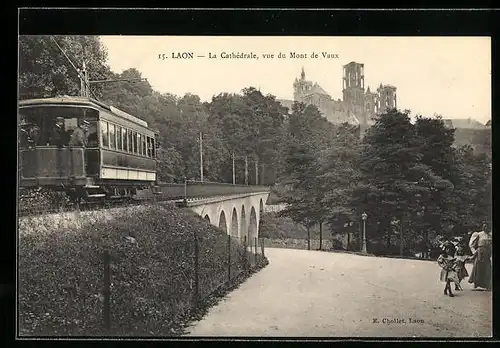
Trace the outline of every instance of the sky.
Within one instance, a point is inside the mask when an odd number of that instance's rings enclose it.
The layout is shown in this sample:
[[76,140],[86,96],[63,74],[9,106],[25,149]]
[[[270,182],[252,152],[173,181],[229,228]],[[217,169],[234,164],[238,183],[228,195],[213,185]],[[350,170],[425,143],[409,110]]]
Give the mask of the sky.
[[[225,92],[239,94],[244,87],[260,88],[262,93],[275,95],[279,99],[293,99],[293,83],[304,67],[307,79],[317,83],[335,99],[342,99],[342,66],[352,61],[364,63],[365,86],[374,91],[381,84],[390,84],[397,88],[397,108],[411,110],[413,116],[418,113],[426,116],[441,115],[445,118],[473,118],[485,124],[491,117],[491,46],[490,37],[324,37],[288,36],[284,37],[178,36],[101,36],[101,41],[108,49],[108,63],[114,72],[119,73],[129,68],[137,68],[156,91],[182,96],[187,93],[197,94],[204,101],[210,101],[214,95]],[[235,53],[254,54],[259,58],[223,58],[221,53]],[[193,59],[176,59],[171,56],[191,51]],[[291,53],[308,55],[292,58]],[[265,58],[263,54],[274,54],[273,58]],[[281,51],[286,58],[277,57]],[[331,56],[323,58],[323,52]],[[319,54],[317,58],[312,57],[313,53]],[[209,59],[209,54],[217,56]]]

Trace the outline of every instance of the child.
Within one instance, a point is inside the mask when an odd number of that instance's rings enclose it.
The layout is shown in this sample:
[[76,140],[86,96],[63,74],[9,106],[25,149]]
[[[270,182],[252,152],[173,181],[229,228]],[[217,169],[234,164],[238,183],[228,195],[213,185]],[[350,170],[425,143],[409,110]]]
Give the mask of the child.
[[449,242],[445,242],[442,247],[443,251],[437,260],[438,264],[442,269],[440,275],[440,280],[445,283],[444,294],[454,298],[451,288],[451,282],[455,282],[456,287],[459,282],[458,275],[455,269],[456,269],[455,248],[453,244]]
[[464,278],[469,276],[468,272],[465,266],[465,262],[472,259],[474,257],[465,255],[464,247],[458,246],[456,250],[455,257],[455,262],[454,269],[457,273],[458,281],[458,285],[456,282],[455,285],[455,290],[460,291],[464,290],[461,287],[460,283]]

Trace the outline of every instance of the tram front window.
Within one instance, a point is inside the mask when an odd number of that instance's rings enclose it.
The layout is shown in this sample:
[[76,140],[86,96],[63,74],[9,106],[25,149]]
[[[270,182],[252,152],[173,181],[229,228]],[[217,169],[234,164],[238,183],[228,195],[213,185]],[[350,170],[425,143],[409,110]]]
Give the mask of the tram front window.
[[79,120],[86,120],[91,124],[88,128],[87,139],[87,147],[98,147],[96,122],[98,117],[98,112],[93,109],[81,107],[53,106],[24,106],[19,111],[21,121],[20,128],[21,147],[36,146],[68,146],[69,140],[73,131],[77,128]]

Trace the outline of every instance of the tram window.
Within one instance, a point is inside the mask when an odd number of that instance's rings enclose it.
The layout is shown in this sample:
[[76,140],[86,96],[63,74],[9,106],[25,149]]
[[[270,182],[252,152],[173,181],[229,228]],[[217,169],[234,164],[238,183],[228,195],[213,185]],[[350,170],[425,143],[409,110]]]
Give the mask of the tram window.
[[141,134],[141,155],[145,156],[146,151],[145,144],[145,135]]
[[108,127],[108,123],[105,121],[100,121],[101,135],[102,146],[104,147],[108,147],[109,145]]
[[116,130],[117,146],[117,150],[123,150],[122,143],[122,128],[120,126],[116,126]]
[[137,134],[137,154],[142,155],[142,141],[141,136],[142,138],[141,134]]
[[133,153],[133,147],[132,136],[133,138],[132,132],[131,130],[127,130],[127,135],[129,147],[128,146],[128,151],[129,153]]
[[136,154],[140,155],[141,153],[141,138],[140,140],[141,135],[138,133],[136,133],[136,137],[137,149]]
[[112,149],[116,149],[116,140],[115,125],[113,124],[109,124],[109,136],[110,148]]
[[147,139],[146,144],[147,142],[147,157],[151,157],[151,138],[149,137],[145,138]]
[[128,150],[128,140],[127,133],[128,135],[127,129],[123,128],[122,129],[123,148],[123,151],[127,152]]
[[88,120],[90,124],[88,128],[87,141],[87,147],[91,148],[94,147],[98,147],[98,139],[97,126],[97,122],[92,120]]
[[156,149],[155,144],[156,146],[155,141],[155,140],[153,137],[151,140],[151,152],[152,156],[150,157],[155,158],[156,155],[155,150]]
[[132,152],[133,154],[137,154],[137,134],[136,132],[132,132]]

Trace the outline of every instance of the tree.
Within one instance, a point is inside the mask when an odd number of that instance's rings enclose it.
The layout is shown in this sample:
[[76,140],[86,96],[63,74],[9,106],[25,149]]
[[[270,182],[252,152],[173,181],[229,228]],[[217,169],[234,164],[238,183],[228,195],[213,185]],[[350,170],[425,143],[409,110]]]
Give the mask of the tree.
[[[80,80],[76,68],[82,69],[84,60],[90,80],[108,79],[110,72],[107,62],[107,52],[97,36],[70,36],[19,36],[19,93],[21,99],[45,97],[51,97],[57,95],[80,95]],[[98,85],[92,88],[93,93],[99,96],[102,86]],[[64,53],[59,49],[57,45],[61,47]],[[74,68],[68,58],[73,62]]]
[[284,183],[291,186],[291,190],[285,193],[284,200],[286,208],[279,213],[280,216],[292,218],[296,223],[300,223],[306,227],[308,234],[308,249],[310,249],[310,228],[319,221],[317,206],[317,194],[318,184],[317,177],[319,169],[316,158],[309,148],[293,139],[288,149],[286,160],[287,171],[289,174],[288,180]]
[[486,154],[480,154],[476,155],[473,148],[469,145],[465,145],[455,150],[454,154],[453,171],[450,179],[454,186],[454,188],[451,195],[447,196],[443,204],[447,206],[446,215],[446,220],[447,224],[454,227],[449,231],[449,235],[461,235],[480,227],[482,222],[492,220],[492,206],[491,165]]
[[[413,126],[410,121],[409,113],[390,109],[386,114],[380,115],[377,119],[375,125],[368,129],[363,140],[364,146],[359,161],[359,167],[363,175],[363,183],[357,190],[357,207],[367,212],[369,216],[373,216],[371,222],[380,225],[382,229],[377,229],[378,232],[387,231],[387,245],[389,248],[391,235],[389,225],[395,219],[409,228],[408,224],[420,212],[421,208],[420,196],[428,189],[421,185],[421,179],[431,180],[433,174],[429,167],[421,162],[422,155],[420,151],[420,138],[416,136]],[[402,235],[402,229],[400,229],[400,243],[403,243]],[[359,215],[363,211],[358,211]]]
[[[231,160],[232,154],[235,154],[237,166],[241,167],[245,157],[249,160],[249,182],[255,182],[256,178],[251,164],[257,164],[266,168],[267,177],[275,177],[277,170],[276,164],[279,159],[279,150],[283,135],[283,125],[285,110],[280,103],[276,101],[274,96],[264,96],[254,88],[250,87],[243,89],[243,95],[224,93],[214,97],[208,107],[208,123],[220,129],[220,138],[225,145],[226,155],[225,172],[228,179],[232,177]],[[242,171],[238,171],[237,182],[243,182]]]
[[[105,102],[131,114],[152,123],[153,119],[146,110],[151,110],[154,106],[158,107],[158,97],[154,98],[147,98],[153,96],[153,89],[147,81],[135,81],[119,81],[104,83],[102,85],[101,99]],[[142,74],[137,70],[132,68],[124,71],[120,74],[111,73],[107,79],[111,80],[130,79],[142,79]],[[147,100],[150,105],[146,105],[143,101]]]
[[288,120],[288,135],[286,144],[284,174],[280,179],[284,184],[290,185],[292,189],[285,194],[284,200],[288,208],[283,212],[283,216],[289,216],[297,222],[302,224],[308,229],[308,241],[310,237],[310,228],[316,224],[320,224],[320,238],[322,242],[322,223],[326,219],[327,209],[323,201],[322,191],[324,187],[322,184],[321,155],[327,151],[331,138],[324,135],[325,129],[332,131],[333,126],[322,117],[318,109],[314,106],[307,106],[301,103],[293,103],[292,112]]
[[435,235],[443,229],[443,222],[446,221],[446,212],[449,208],[445,202],[447,195],[451,194],[453,189],[453,185],[450,179],[453,168],[454,156],[453,146],[455,129],[446,127],[441,117],[429,118],[425,118],[421,116],[417,116],[415,124],[415,129],[416,135],[420,140],[419,152],[421,153],[421,157],[420,162],[430,169],[431,174],[427,175],[427,181],[423,176],[420,180],[420,184],[427,187],[427,191],[422,192],[422,196],[420,200],[422,203],[422,210],[414,221],[414,226],[422,231],[423,237],[422,243],[427,251],[428,247],[428,236],[430,231]]
[[357,167],[358,158],[361,150],[361,145],[359,137],[357,133],[357,127],[347,124],[342,124],[336,128],[336,133],[331,146],[320,155],[321,169],[319,197],[323,213],[324,219],[328,221],[332,229],[343,228],[344,225],[357,220],[355,216],[355,206],[352,205],[352,197],[362,178],[361,173]]
[[179,183],[182,176],[178,169],[182,167],[182,160],[180,155],[175,148],[171,147],[160,147],[157,152],[158,168],[157,166],[158,179],[163,182],[172,183]]

